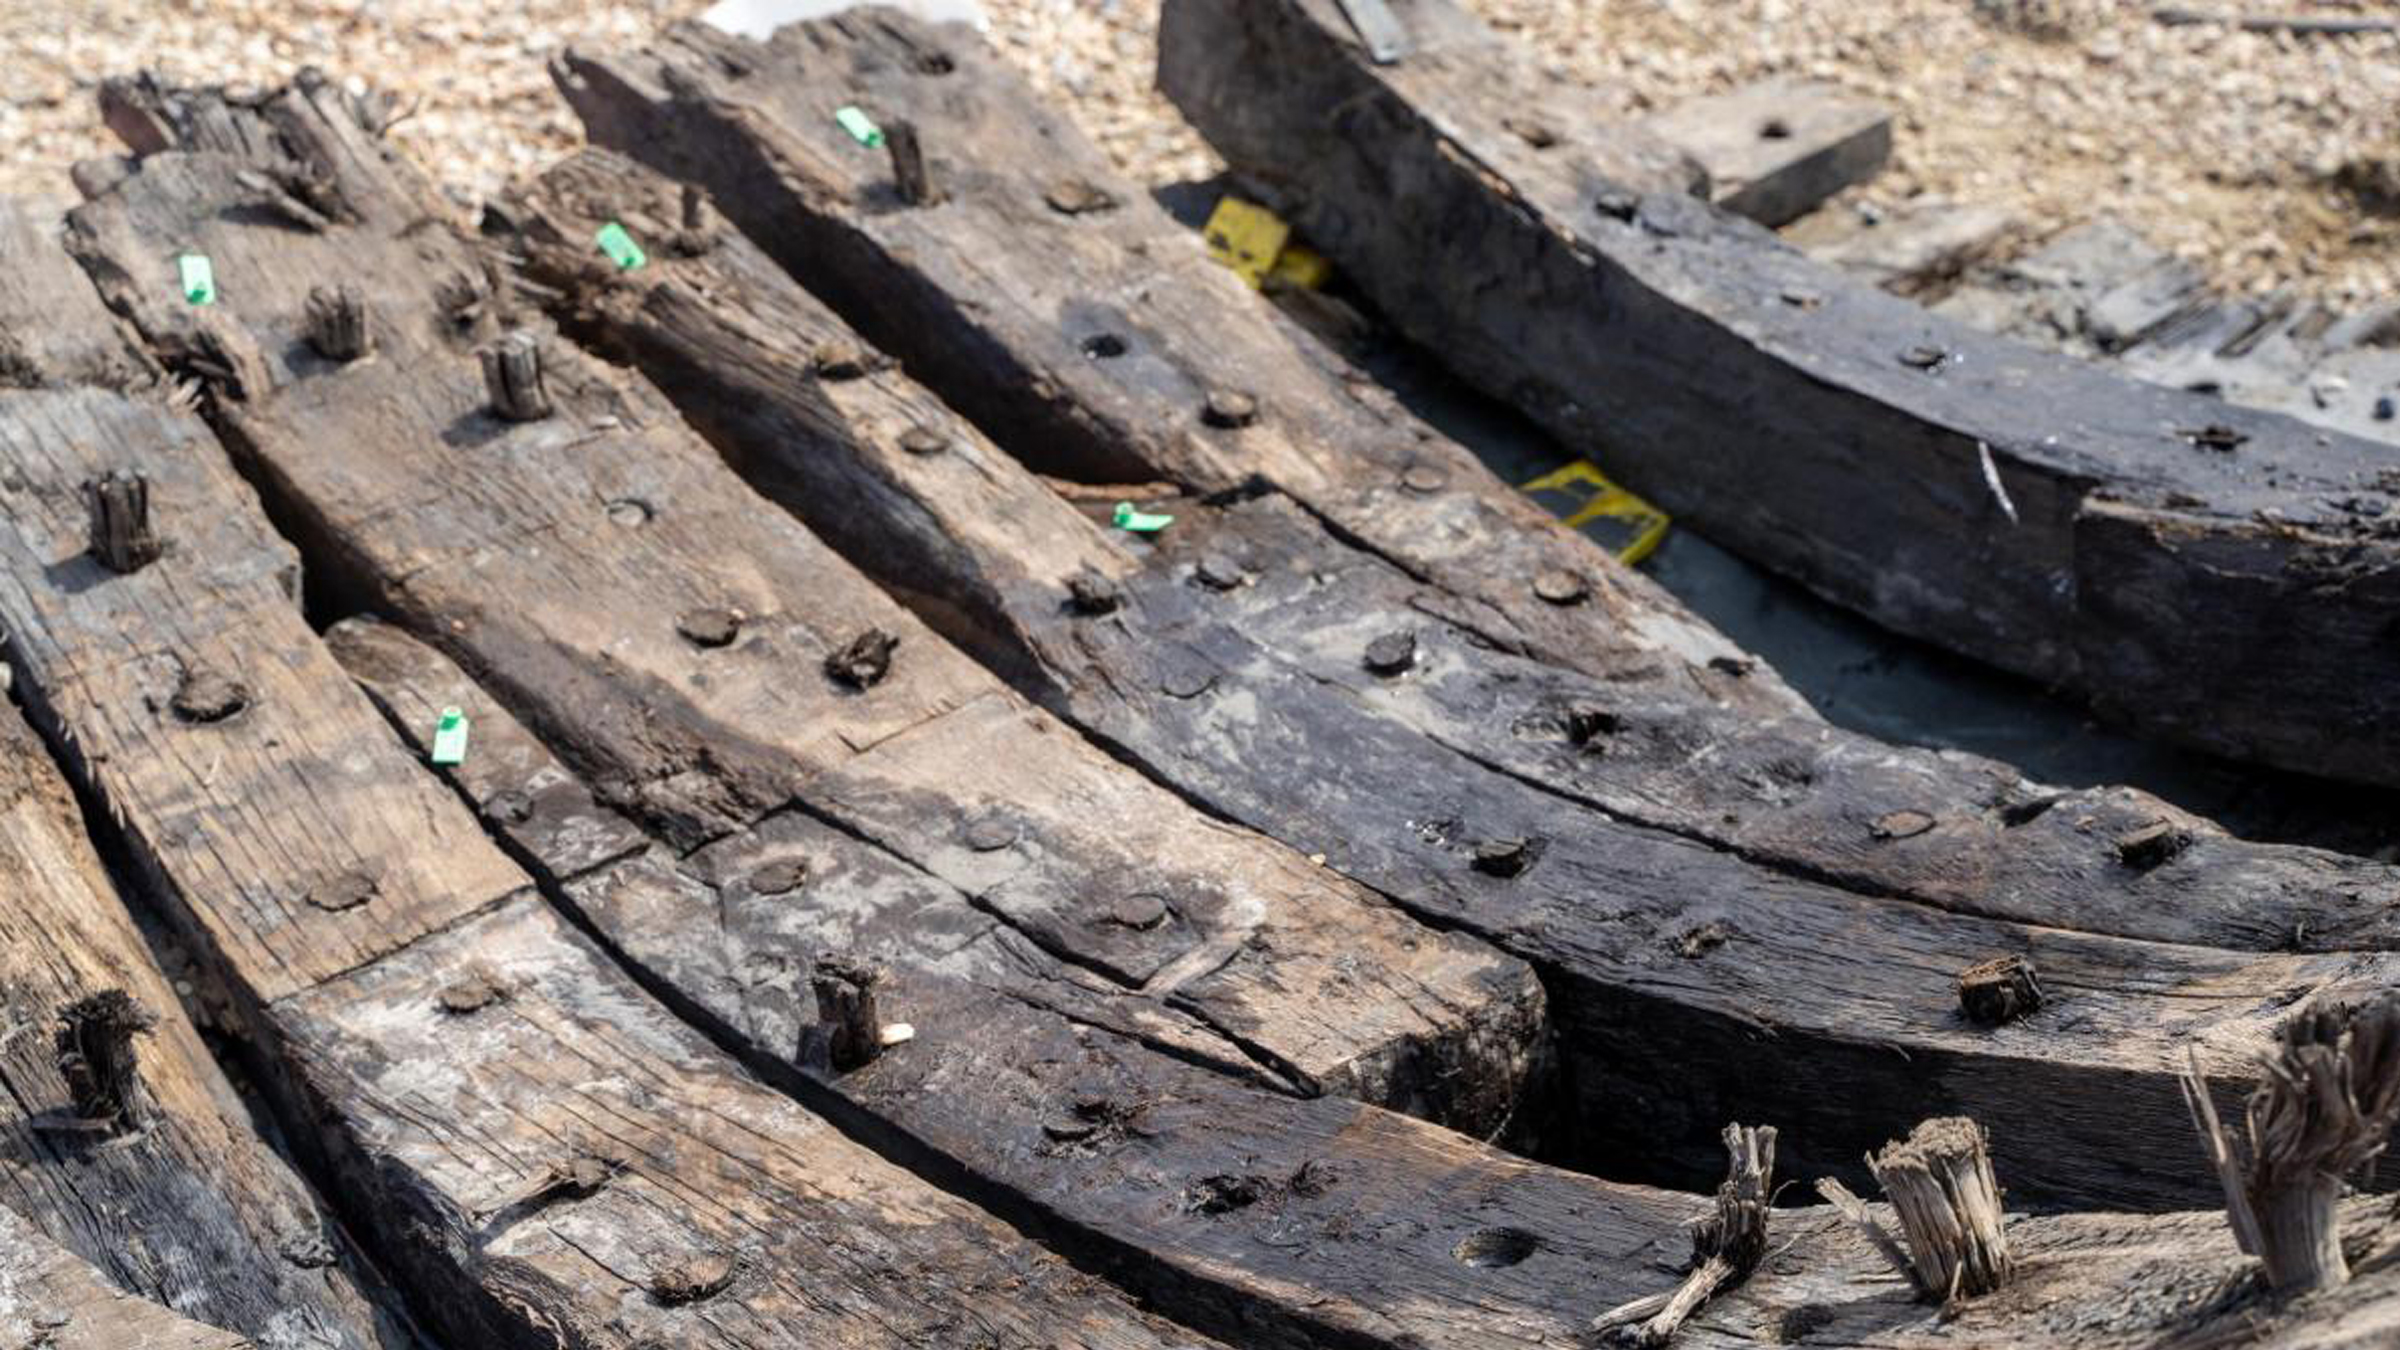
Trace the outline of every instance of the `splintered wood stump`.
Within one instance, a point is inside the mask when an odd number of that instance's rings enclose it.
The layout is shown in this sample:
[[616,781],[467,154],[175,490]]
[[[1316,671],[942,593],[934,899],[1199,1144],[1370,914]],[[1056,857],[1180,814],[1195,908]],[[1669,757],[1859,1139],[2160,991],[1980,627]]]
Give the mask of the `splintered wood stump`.
[[[2387,525],[2400,480],[2400,450],[1999,340],[1837,274],[1685,192],[1685,179],[1644,162],[1645,135],[1574,114],[1574,95],[1448,0],[1411,6],[1418,57],[1376,65],[1325,0],[1169,0],[1161,14],[1160,86],[1197,128],[1400,326],[1462,374],[1592,455],[1615,477],[1735,550],[1893,628],[2089,698],[2106,714],[2148,735],[2306,772],[2385,784],[2400,783],[2400,661],[2389,619],[2400,599],[2400,542]],[[1550,147],[1531,146],[1506,125],[1533,115],[1567,131]],[[2002,490],[1983,479],[1988,452]]]
[[1905,1140],[1894,1142],[1870,1157],[1869,1164],[1899,1217],[1914,1279],[1927,1297],[1943,1302],[1990,1293],[2009,1282],[2014,1275],[2000,1193],[1984,1132],[1972,1119],[1951,1117],[1922,1122]]
[[161,549],[151,523],[149,483],[143,476],[113,470],[87,482],[84,489],[89,520],[89,552],[111,571],[126,575],[158,559]]
[[[2170,1042],[2143,1028],[2185,1006],[2146,992],[2152,960],[2189,972],[2237,970],[2286,991],[2311,977],[2284,958],[2090,940],[1944,917],[1938,910],[1786,875],[1595,812],[1580,785],[1615,762],[1661,797],[1675,790],[1697,741],[1605,685],[1497,654],[1414,606],[1422,589],[1270,494],[1221,506],[1184,502],[1175,526],[1137,552],[1123,546],[895,371],[842,385],[837,395],[788,375],[814,346],[855,337],[737,237],[702,259],[578,288],[576,247],[599,209],[667,210],[676,190],[611,157],[587,151],[509,207],[537,277],[566,290],[585,336],[651,370],[760,488],[804,514],[996,668],[1199,800],[1311,852],[1429,918],[1489,937],[1546,970],[1582,1110],[1554,1157],[1640,1157],[1646,1174],[1703,1185],[1718,1167],[1717,1122],[1677,1101],[1692,1055],[1720,1056],[1740,1094],[1716,1105],[1785,1119],[1787,1156],[1862,1179],[1857,1159],[1907,1122],[1955,1100],[1928,1092],[1924,1063],[1957,1063],[1979,1110],[2024,1131],[2022,1184],[2032,1193],[2148,1205],[2205,1201],[2205,1180],[2174,1165],[2180,1145],[2134,1124],[2177,1107]],[[2037,941],[2089,972],[2124,1018],[2004,1045],[1961,1021],[1951,980],[1877,980],[1875,1033],[1859,1024],[1857,970],[1957,969],[2016,941]],[[2148,1160],[2103,1174],[2022,1085],[2035,1080],[2129,1126],[2108,1150]],[[2103,928],[2155,922],[2111,901],[2070,894],[2021,867],[2006,874],[2057,898],[2052,919]],[[1871,859],[1874,812],[1838,795],[1817,796],[1788,769],[1775,779],[1812,820],[1841,821]],[[1430,654],[1400,679],[1360,669],[1361,654],[1394,630]],[[2071,821],[2076,807],[2050,826],[1989,819],[1993,865]],[[1891,1117],[1863,1116],[1808,1090],[1810,1076],[1862,1083]],[[949,449],[936,458],[910,454],[904,434],[934,424]],[[2115,855],[2086,837],[2059,843],[2110,867]],[[1777,896],[1773,925],[1742,913],[1757,895]],[[2256,1031],[2272,1025],[2260,1006],[2237,996]],[[1782,1038],[1762,1047],[1751,1033],[1762,1022]],[[1571,715],[1628,706],[1626,719]]]
[[2388,992],[2357,1007],[2328,1002],[2294,1015],[2264,1062],[2265,1079],[2248,1102],[2246,1137],[2237,1140],[2221,1125],[2212,1100],[2196,1073],[2186,1075],[2186,1096],[2223,1190],[2229,1222],[2242,1249],[2261,1258],[2269,1284],[2288,1294],[2344,1285],[2352,1276],[2343,1248],[2338,1202],[2350,1179],[2383,1151],[2400,1116],[2400,996]]
[[550,416],[553,409],[543,384],[542,350],[535,335],[519,331],[506,334],[497,344],[479,353],[492,411],[498,416],[511,422],[531,422]]
[[371,345],[364,297],[356,286],[346,283],[312,288],[306,302],[307,339],[318,354],[330,360],[351,361],[366,355]]
[[[1169,481],[1200,495],[1270,489],[1407,578],[1406,607],[1472,639],[1481,655],[1431,678],[1379,681],[1374,699],[1446,741],[1619,816],[1805,876],[2043,926],[2264,950],[2388,948],[2400,942],[2400,873],[2361,859],[2241,844],[2139,792],[2035,790],[2005,765],[1888,744],[1828,727],[1775,679],[1645,580],[1555,522],[1263,305],[973,37],[884,15],[795,25],[765,44],[679,27],[642,54],[569,53],[560,77],[593,137],[697,180],[796,277],[1034,470],[1110,483]],[[593,340],[632,351],[721,444],[740,434],[926,439],[947,421],[893,425],[837,395],[878,387],[873,379],[798,395],[779,324],[856,351],[859,334],[826,327],[823,306],[762,300],[771,275],[750,251],[679,284],[677,268],[648,268],[588,287],[577,281],[589,233],[632,188],[621,161],[584,160],[556,177],[538,270],[594,308]],[[952,637],[1015,678],[987,611],[1001,598],[986,584],[929,595],[923,565],[988,532],[984,517],[932,527],[875,486],[836,487],[836,471],[745,452],[742,467],[897,594],[918,598]],[[832,120],[851,98],[908,115],[928,136],[972,149],[978,169],[937,213],[884,210],[880,171]],[[2105,840],[2161,820],[2192,835],[2194,847],[2154,870],[2128,866]],[[1578,708],[1606,715],[1622,734],[1576,740],[1496,734],[1500,726],[1557,722]],[[1210,425],[1211,392],[1242,391],[1256,419],[1238,430]],[[1312,669],[1347,682],[1367,676],[1346,632]],[[1070,179],[1111,208],[1070,214],[1049,202]],[[1093,358],[1081,344],[1113,334],[1131,355]],[[1901,832],[1875,826],[1901,812],[1924,823]],[[649,188],[650,216],[673,218]]]

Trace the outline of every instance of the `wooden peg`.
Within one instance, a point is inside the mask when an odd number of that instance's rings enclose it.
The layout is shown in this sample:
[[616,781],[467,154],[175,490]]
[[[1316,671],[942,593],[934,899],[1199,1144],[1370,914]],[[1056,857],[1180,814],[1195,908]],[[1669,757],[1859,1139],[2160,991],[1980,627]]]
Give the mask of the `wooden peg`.
[[812,965],[811,982],[831,1067],[836,1073],[845,1073],[870,1063],[883,1047],[883,1032],[877,1009],[876,989],[882,979],[882,971],[867,963],[829,954],[818,957]]
[[148,486],[145,475],[114,471],[84,484],[89,516],[89,552],[107,567],[118,574],[130,574],[158,559],[162,551],[150,524]]
[[132,1040],[155,1029],[156,1017],[125,991],[112,989],[88,996],[62,1010],[54,1042],[56,1059],[80,1124],[120,1135],[142,1128],[147,1109]]
[[923,151],[921,140],[912,122],[896,121],[884,126],[885,142],[891,158],[896,189],[902,201],[911,206],[928,206],[941,199]]
[[310,291],[305,308],[306,333],[309,344],[319,355],[329,360],[347,362],[359,359],[367,353],[370,344],[363,293],[356,286],[346,283],[334,287],[317,286]]
[[543,386],[539,341],[531,334],[520,330],[505,334],[496,344],[480,353],[492,411],[508,421],[532,422],[550,416],[552,409]]

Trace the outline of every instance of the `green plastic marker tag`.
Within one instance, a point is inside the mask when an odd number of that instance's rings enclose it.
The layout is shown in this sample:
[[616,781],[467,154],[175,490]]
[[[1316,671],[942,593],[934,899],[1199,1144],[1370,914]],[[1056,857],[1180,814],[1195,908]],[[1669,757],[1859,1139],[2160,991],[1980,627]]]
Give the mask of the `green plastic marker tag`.
[[595,241],[599,249],[621,270],[628,271],[638,269],[647,263],[647,255],[626,229],[618,222],[611,220],[596,233]]
[[467,751],[468,723],[462,710],[453,706],[443,708],[438,721],[429,758],[433,765],[457,765],[463,763]]
[[1152,533],[1160,531],[1172,524],[1175,518],[1172,514],[1155,514],[1138,511],[1130,502],[1120,502],[1115,506],[1114,521],[1116,526],[1129,532]]
[[846,105],[836,111],[835,121],[861,145],[870,148],[881,148],[884,143],[884,133],[870,117],[856,106]]
[[206,255],[186,254],[177,258],[181,290],[188,302],[195,305],[206,305],[214,302],[216,295],[210,259]]

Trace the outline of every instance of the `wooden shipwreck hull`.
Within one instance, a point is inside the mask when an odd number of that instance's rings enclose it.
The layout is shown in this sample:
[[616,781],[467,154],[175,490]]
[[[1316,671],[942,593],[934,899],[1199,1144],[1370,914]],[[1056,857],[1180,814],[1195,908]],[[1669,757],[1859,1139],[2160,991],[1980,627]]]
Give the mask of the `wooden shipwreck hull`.
[[[2390,867],[2240,840],[2136,792],[2051,792],[1989,762],[1885,747],[1825,726],[1755,661],[1518,497],[1235,284],[961,31],[875,13],[739,44],[690,29],[646,56],[572,59],[561,75],[598,133],[708,180],[712,197],[602,150],[572,156],[464,231],[357,102],[316,77],[251,100],[127,81],[107,101],[134,159],[83,167],[57,297],[0,310],[23,379],[0,393],[0,618],[19,695],[143,891],[212,972],[300,1158],[438,1337],[453,1345],[1478,1349],[1584,1343],[1596,1313],[1673,1287],[1711,1200],[1626,1179],[1713,1186],[1731,1122],[1778,1126],[1782,1178],[1865,1177],[1857,1155],[1936,1113],[1981,1117],[2012,1199],[2093,1212],[2013,1217],[2016,1279],[1982,1298],[1924,1302],[1855,1224],[1823,1206],[1762,1212],[1771,1241],[1679,1332],[1678,1345],[2372,1345],[2394,1333],[2387,1202],[2350,1202],[2357,1279],[2303,1300],[2269,1298],[2227,1227],[2173,1076],[2187,1058],[2230,1113],[2291,1012],[2394,985]],[[1960,973],[1997,956],[2031,959],[2048,1001],[1992,1026],[1961,1011]],[[127,516],[95,532],[86,483],[141,474],[153,557]],[[834,122],[848,105],[907,132],[899,172]],[[1150,537],[1106,524],[1120,496],[1177,517]],[[172,285],[185,255],[212,260],[209,304]]]
[[[2400,782],[2400,641],[2393,493],[2400,488],[2400,450],[2000,340],[1848,278],[1688,194],[1687,167],[1638,128],[1598,124],[1506,42],[1443,0],[1403,5],[1411,50],[1395,64],[1375,64],[1333,0],[1173,0],[1162,12],[1160,86],[1242,174],[1272,188],[1300,225],[1403,328],[1449,363],[1726,545],[1892,627],[2078,694],[2133,728],[2219,753],[2365,782]],[[1554,128],[1538,145],[1512,127]]]
[[[2164,872],[2207,828],[2122,790],[2052,799],[1993,766],[1844,737],[1714,662],[1721,638],[1662,650],[1643,635],[1698,630],[1696,621],[1571,534],[1537,527],[1576,592],[1548,601],[1532,577],[1427,535],[1370,542],[1382,503],[1432,500],[1454,519],[1499,518],[1514,498],[1454,445],[1357,388],[1210,262],[1014,79],[956,37],[877,18],[802,26],[760,45],[690,28],[639,58],[570,61],[566,85],[599,136],[684,169],[720,165],[717,200],[855,317],[903,340],[907,369],[951,380],[964,407],[1013,398],[991,445],[954,421],[933,423],[941,454],[903,444],[928,400],[898,373],[812,381],[811,352],[863,341],[736,241],[619,276],[579,246],[603,217],[671,218],[666,184],[629,199],[627,166],[582,160],[509,209],[542,285],[568,291],[572,323],[644,364],[751,477],[1026,689],[1194,800],[1304,849],[1439,927],[1474,933],[1533,963],[1548,985],[1572,1119],[1555,1155],[1695,1186],[1714,1174],[1723,1119],[1773,1116],[1789,1157],[1838,1171],[1893,1129],[1807,1087],[1838,1078],[1903,1115],[1961,1108],[1988,1119],[2025,1199],[2146,1206],[2202,1203],[2209,1183],[2172,1164],[2182,1145],[2099,1123],[2172,1116],[2177,1044],[2199,1016],[2238,1065],[2299,993],[2329,979],[2385,980],[2353,953],[2316,965],[2278,950],[2328,915],[2243,936],[2263,891],[2349,908],[2327,873],[2391,869],[2215,838],[2240,872],[2297,881],[2226,894],[2220,925],[2185,903],[2208,868]],[[1155,543],[1101,528],[1008,457],[1109,434],[1120,471],[1195,485]],[[2082,992],[2080,1009],[1991,1032],[1959,1013],[1956,974],[1997,955],[2025,955]],[[832,115],[851,102],[915,124],[944,186],[939,204],[901,209]],[[1110,323],[1130,352],[1094,361],[1072,323],[1094,293],[1146,297]],[[1513,651],[1480,621],[1501,593],[1540,607],[1556,641]],[[1210,389],[1265,390],[1255,422],[1212,428],[1203,408]],[[1118,204],[1094,215],[1047,204],[1062,174]],[[1379,449],[1442,470],[1436,491],[1412,490]],[[1378,669],[1375,647],[1396,640],[1406,656]],[[1196,296],[1223,297],[1205,323]]]

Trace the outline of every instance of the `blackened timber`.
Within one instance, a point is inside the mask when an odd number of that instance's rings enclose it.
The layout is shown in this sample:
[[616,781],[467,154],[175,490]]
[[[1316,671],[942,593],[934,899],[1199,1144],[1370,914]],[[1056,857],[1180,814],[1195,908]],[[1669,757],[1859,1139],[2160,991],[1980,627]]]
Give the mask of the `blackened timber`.
[[[640,56],[573,56],[563,81],[597,137],[698,175],[784,266],[873,337],[1033,469],[1051,471],[1062,443],[1121,481],[1168,480],[1215,492],[1263,480],[1415,582],[1404,603],[1492,650],[1492,659],[1388,688],[1392,708],[1446,738],[1637,821],[1849,887],[2048,926],[2241,948],[2331,950],[2391,947],[2400,935],[2400,875],[2386,864],[2237,842],[2146,794],[2120,789],[2059,793],[1992,761],[1892,744],[1829,727],[1761,666],[1613,558],[1540,518],[1460,447],[1397,412],[1365,378],[1342,379],[1307,338],[1290,331],[969,35],[886,14],[796,25],[766,44],[681,28]],[[706,429],[756,433],[808,405],[787,433],[940,439],[919,390],[888,413],[842,413],[851,392],[897,385],[870,380],[789,394],[792,355],[773,327],[854,345],[861,335],[825,325],[823,305],[767,299],[774,283],[741,248],[686,287],[673,266],[603,278],[578,268],[573,235],[555,230],[541,269],[602,320],[610,348],[637,354]],[[934,596],[898,543],[954,554],[943,530],[986,530],[981,516],[940,527],[861,487],[812,482],[811,526],[929,615],[991,606],[987,584]],[[830,109],[868,95],[945,140],[972,144],[978,169],[934,212],[874,210],[875,161],[853,157]],[[1551,738],[1495,739],[1489,728],[1529,716],[1554,721],[1580,705],[1618,718],[1628,730],[1589,753]],[[562,169],[549,209],[582,222],[634,189],[617,164]],[[2125,869],[2105,840],[2161,820],[2189,830],[2198,846],[2164,869]],[[1059,316],[1090,326],[1110,295],[1146,297],[1118,310],[1138,339],[1124,358],[1085,357]],[[941,624],[1012,680],[1026,653],[990,625]],[[1259,419],[1238,431],[1212,430],[1203,418],[1209,389],[1249,390]],[[1106,212],[1064,216],[1045,200],[1063,172],[1120,203]],[[1928,830],[1895,837],[1875,822],[1906,810],[1928,815]],[[754,482],[809,472],[736,452]],[[1695,772],[1691,755],[1705,746],[1716,772]]]
[[[338,365],[300,356],[256,397],[220,406],[221,427],[321,564],[319,584],[414,627],[499,691],[607,801],[690,849],[798,801],[958,885],[1046,950],[1216,1025],[1296,1086],[1416,1109],[1485,1132],[1507,1120],[1544,1034],[1540,989],[1528,967],[1475,939],[1433,931],[1298,852],[1207,817],[1033,708],[743,484],[648,385],[556,340],[545,343],[550,418],[521,423],[491,416],[474,351],[495,324],[546,335],[538,314],[508,310],[505,278],[470,322],[442,301],[443,277],[481,273],[485,245],[416,211],[364,215],[333,237],[281,231],[225,209],[234,163],[224,156],[164,154],[74,215],[73,243],[108,285],[171,237],[218,257],[224,341],[274,353],[300,344],[310,288],[351,276],[375,314],[417,317],[372,360]],[[414,172],[391,159],[354,155],[333,180],[346,201],[407,200]],[[153,342],[176,341],[182,311],[132,287],[110,291]],[[1142,894],[1163,898],[1175,921],[1142,926],[1114,921],[1117,906]],[[977,849],[966,840],[977,826],[1012,828],[1022,847]],[[280,105],[304,138],[342,133],[309,130],[297,94]],[[810,381],[834,389],[872,377],[866,360],[852,376]],[[647,218],[625,216],[626,229],[663,239]]]
[[[1161,17],[1161,87],[1238,170],[1286,196],[1297,223],[1406,330],[1475,382],[1518,405],[1639,491],[1741,553],[1899,630],[2090,698],[2103,712],[2146,734],[2305,772],[2389,784],[2400,781],[2400,654],[2389,617],[2400,600],[2400,537],[2340,504],[2358,495],[2385,502],[2400,485],[2400,449],[2166,388],[1996,338],[1834,274],[1739,219],[1582,152],[1533,151],[1504,130],[1501,117],[1556,105],[1502,40],[1444,0],[1415,9],[1428,45],[1417,60],[1382,68],[1358,56],[1327,0],[1171,0]],[[2014,510],[1982,480],[1987,450]]]
[[[583,152],[506,202],[525,263],[585,337],[648,368],[749,476],[1049,704],[1212,808],[1287,840],[1436,921],[1482,934],[1546,969],[1580,1106],[1573,1133],[1549,1147],[1703,1185],[1719,1169],[1721,1117],[1777,1112],[1789,1156],[1840,1168],[1962,1090],[2021,1147],[2018,1194],[2151,1205],[2207,1199],[2206,1178],[2177,1168],[2141,1119],[2176,1108],[2175,1042],[2158,1034],[2191,1007],[2170,989],[2237,988],[2252,1043],[2271,1037],[2276,1008],[2347,964],[2068,934],[2065,917],[2104,929],[2165,926],[2129,888],[2094,903],[2044,873],[2124,869],[2087,816],[2109,806],[2098,794],[2007,825],[1990,804],[1956,803],[1944,813],[1985,823],[1945,831],[1963,845],[1990,829],[1985,853],[2007,878],[1918,876],[1905,899],[1768,868],[1595,808],[1581,766],[1647,761],[1624,798],[1667,797],[1711,760],[1744,782],[1754,775],[1729,716],[1711,728],[1657,724],[1602,683],[1493,652],[1413,606],[1417,584],[1270,491],[1245,500],[1178,503],[1176,525],[1145,545],[1103,530],[895,370],[824,392],[795,374],[816,347],[858,339],[740,237],[631,277],[585,265],[579,243],[602,214],[667,211],[675,187],[605,152]],[[2016,1046],[1967,1028],[1957,1013],[1955,973],[1994,953],[2035,950],[2076,967],[2086,1022],[2059,1016]],[[1881,856],[1874,821],[1898,811],[1838,780],[1782,828],[1750,837],[1804,841],[1846,818],[1859,855]],[[2037,1099],[2126,1122],[2109,1148],[2073,1150],[2025,1102]],[[1674,1104],[1703,1042],[1726,1057],[1721,1082],[1775,1084],[1755,1099],[1718,1090],[1687,1117]],[[1889,1118],[1873,1126],[1780,1073],[1856,1082]],[[1810,796],[1802,772],[1761,768],[1732,806]],[[1359,654],[1395,631],[1409,635],[1410,662],[1368,671]],[[2038,927],[1942,913],[2014,907],[2043,915]],[[932,427],[946,448],[937,457],[911,453],[900,432]],[[1112,604],[1077,604],[1072,584],[1097,578]],[[1941,1093],[1924,1092],[1926,1064],[1957,1064]],[[2121,1147],[2123,1170],[2082,1166]],[[2296,876],[2316,857],[2284,849]],[[2239,933],[2193,920],[2179,932]],[[1780,1038],[1745,1045],[1761,1024]],[[2250,895],[2224,892],[2229,916]]]

